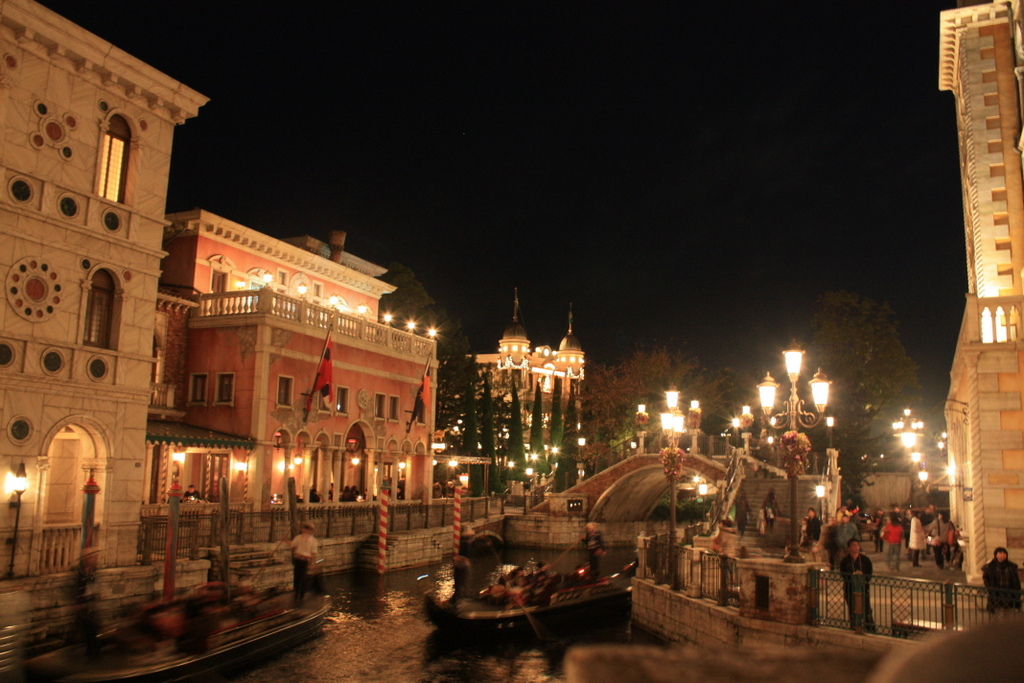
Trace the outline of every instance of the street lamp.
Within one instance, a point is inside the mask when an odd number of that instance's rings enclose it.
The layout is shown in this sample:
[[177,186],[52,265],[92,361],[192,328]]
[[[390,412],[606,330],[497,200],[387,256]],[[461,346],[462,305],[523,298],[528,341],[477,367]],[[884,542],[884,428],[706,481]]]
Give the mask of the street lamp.
[[10,507],[16,509],[14,526],[12,536],[8,541],[11,545],[11,554],[9,568],[7,574],[7,578],[12,578],[14,574],[18,534],[20,522],[20,514],[22,502],[22,497],[28,487],[28,483],[26,470],[24,462],[21,462],[18,467],[17,472],[12,475],[8,474],[8,483],[7,481],[8,494],[12,493],[16,496],[15,500],[10,501]]
[[797,516],[797,490],[798,476],[806,470],[807,458],[811,449],[810,441],[799,429],[810,429],[818,425],[823,419],[828,402],[830,381],[820,370],[809,381],[815,412],[805,410],[803,400],[799,397],[797,385],[801,372],[803,353],[795,344],[783,353],[790,382],[790,398],[783,403],[781,412],[774,413],[776,392],[780,385],[768,374],[758,386],[762,409],[766,418],[774,425],[784,424],[787,430],[780,439],[783,461],[790,483],[790,541],[784,561],[791,563],[800,563],[804,561],[799,552]]
[[682,461],[683,453],[678,446],[679,435],[684,431],[684,416],[678,407],[679,392],[673,387],[666,392],[667,412],[661,414],[662,429],[667,441],[667,446],[660,452],[665,476],[669,484],[669,555],[670,588],[674,590],[678,587],[677,573],[677,533],[676,526],[677,484],[682,472]]
[[[911,409],[907,408],[903,412],[903,417],[892,424],[893,430],[899,437],[902,444],[909,452],[909,456],[912,463],[912,469],[918,470],[918,479],[923,483],[927,477],[927,473],[923,471],[926,466],[921,452],[916,450],[917,442],[923,431],[924,422],[913,418]],[[911,505],[913,505],[913,485],[911,481]],[[922,472],[925,476],[921,476]]]

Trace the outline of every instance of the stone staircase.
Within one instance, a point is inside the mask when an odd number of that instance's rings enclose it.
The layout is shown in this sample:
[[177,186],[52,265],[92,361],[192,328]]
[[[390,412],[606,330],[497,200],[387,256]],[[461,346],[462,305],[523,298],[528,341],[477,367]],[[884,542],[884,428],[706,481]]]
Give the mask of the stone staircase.
[[[273,586],[290,588],[292,579],[292,566],[289,560],[290,553],[283,544],[275,549],[269,549],[265,546],[236,545],[229,548],[231,580],[233,584],[250,586],[256,590],[261,591]],[[212,582],[222,580],[220,569],[220,548],[210,548],[208,552],[211,563],[209,577]]]

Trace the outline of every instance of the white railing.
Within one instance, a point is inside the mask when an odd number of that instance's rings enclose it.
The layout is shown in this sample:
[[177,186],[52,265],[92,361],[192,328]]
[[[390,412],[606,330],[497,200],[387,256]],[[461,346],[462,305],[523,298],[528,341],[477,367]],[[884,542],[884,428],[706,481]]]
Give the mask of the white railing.
[[[78,560],[80,555],[81,525],[65,525],[61,526],[43,527],[40,545],[40,574],[45,574],[70,571]],[[97,524],[94,537],[99,528]]]
[[[196,503],[188,502],[186,503],[181,503],[179,508],[182,514],[217,514],[219,511],[219,504],[202,502]],[[142,517],[165,516],[169,514],[169,504],[142,504],[140,514]],[[251,502],[246,501],[244,502],[229,503],[230,510],[237,512],[249,512],[252,505]]]
[[175,384],[151,383],[151,398],[150,405],[156,407],[173,408],[175,399]]
[[264,289],[206,294],[199,296],[198,317],[207,317],[264,314],[295,322],[326,331],[329,323],[333,319],[333,331],[336,336],[358,339],[402,353],[423,357],[434,353],[434,341],[429,339],[355,316],[333,311],[329,308]]

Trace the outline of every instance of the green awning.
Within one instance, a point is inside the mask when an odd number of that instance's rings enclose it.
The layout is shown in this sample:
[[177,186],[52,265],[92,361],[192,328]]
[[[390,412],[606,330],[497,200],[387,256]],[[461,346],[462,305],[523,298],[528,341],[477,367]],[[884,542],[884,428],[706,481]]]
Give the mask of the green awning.
[[179,445],[183,447],[230,448],[242,448],[250,450],[254,448],[255,441],[248,438],[177,422],[155,421],[147,421],[147,430],[146,439],[147,443],[158,444]]

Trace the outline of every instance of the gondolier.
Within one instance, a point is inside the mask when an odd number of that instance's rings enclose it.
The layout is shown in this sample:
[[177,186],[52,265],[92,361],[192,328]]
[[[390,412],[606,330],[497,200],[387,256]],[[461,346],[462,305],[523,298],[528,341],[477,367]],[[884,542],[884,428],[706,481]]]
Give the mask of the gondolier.
[[583,535],[580,540],[585,543],[588,554],[588,559],[591,577],[595,579],[600,576],[600,558],[606,553],[603,542],[603,538],[597,524],[593,522],[588,522],[585,526]]
[[293,583],[296,605],[304,599],[309,571],[315,561],[318,549],[318,540],[313,536],[314,526],[311,522],[307,521],[301,524],[301,533],[289,542],[292,549],[293,572]]

